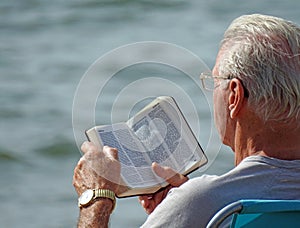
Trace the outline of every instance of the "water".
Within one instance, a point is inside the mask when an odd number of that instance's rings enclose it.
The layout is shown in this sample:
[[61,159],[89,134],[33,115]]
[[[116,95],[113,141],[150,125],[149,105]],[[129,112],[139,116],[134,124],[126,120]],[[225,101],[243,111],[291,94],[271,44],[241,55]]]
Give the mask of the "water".
[[[48,1],[38,0],[11,0],[0,2],[0,115],[1,121],[0,144],[0,212],[0,227],[75,227],[78,213],[76,204],[77,198],[72,186],[73,169],[80,155],[73,136],[72,123],[72,103],[76,88],[82,76],[91,63],[105,53],[121,45],[139,41],[152,40],[174,43],[190,50],[199,56],[212,68],[222,34],[232,19],[242,14],[255,13],[271,14],[289,19],[299,24],[300,20],[299,14],[300,2],[291,0],[281,1],[263,1],[258,0],[248,1],[205,1],[163,0],[159,1],[115,0],[85,0]],[[135,198],[119,201],[111,220],[111,227],[136,227],[144,221],[146,216]],[[220,174],[232,167],[233,159],[228,148],[223,147],[222,152],[206,172]],[[209,118],[209,113],[203,110],[203,118]],[[204,128],[202,142],[208,136]],[[192,175],[201,175],[200,171]],[[111,95],[107,94],[107,102]]]

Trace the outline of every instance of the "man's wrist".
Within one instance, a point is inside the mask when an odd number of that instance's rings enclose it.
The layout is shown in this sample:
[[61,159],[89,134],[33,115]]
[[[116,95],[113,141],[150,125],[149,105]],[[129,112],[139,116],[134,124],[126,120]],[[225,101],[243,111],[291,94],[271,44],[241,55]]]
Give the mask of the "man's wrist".
[[78,199],[78,204],[79,208],[88,207],[97,201],[98,201],[101,199],[106,199],[110,200],[112,204],[112,208],[110,212],[111,212],[111,214],[115,207],[116,201],[115,193],[112,191],[108,189],[89,189],[85,191],[84,191]]
[[80,207],[80,212],[99,213],[97,212],[101,211],[101,214],[106,214],[110,215],[112,212],[114,208],[114,205],[112,201],[108,198],[96,198],[93,203],[88,206],[84,207]]

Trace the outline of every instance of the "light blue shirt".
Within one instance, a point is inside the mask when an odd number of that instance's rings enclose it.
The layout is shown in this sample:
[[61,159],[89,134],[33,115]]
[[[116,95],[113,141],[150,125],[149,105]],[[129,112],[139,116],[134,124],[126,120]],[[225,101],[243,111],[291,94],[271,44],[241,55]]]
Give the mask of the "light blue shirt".
[[294,160],[290,161],[260,156],[250,156],[242,161],[238,166],[221,176],[204,175],[190,180],[184,184],[177,188],[173,188],[165,199],[157,207],[148,218],[142,227],[185,227],[205,227],[214,214],[229,203],[242,199],[300,199],[300,160]]

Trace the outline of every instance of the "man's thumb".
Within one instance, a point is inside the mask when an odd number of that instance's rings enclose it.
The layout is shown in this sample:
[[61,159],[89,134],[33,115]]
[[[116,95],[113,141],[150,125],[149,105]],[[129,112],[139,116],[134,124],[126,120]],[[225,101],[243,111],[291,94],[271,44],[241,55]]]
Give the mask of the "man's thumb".
[[166,180],[171,186],[177,187],[181,185],[187,181],[188,179],[188,178],[178,173],[171,168],[169,167],[164,166],[160,166],[158,163],[154,162],[153,164],[152,162],[152,168],[156,174],[157,175],[162,178]]

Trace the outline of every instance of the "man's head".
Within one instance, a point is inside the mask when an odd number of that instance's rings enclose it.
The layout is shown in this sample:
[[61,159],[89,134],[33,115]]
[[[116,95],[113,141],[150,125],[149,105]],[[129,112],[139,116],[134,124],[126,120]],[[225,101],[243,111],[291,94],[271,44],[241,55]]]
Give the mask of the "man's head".
[[[237,78],[242,85],[245,93],[245,99],[247,99],[247,104],[264,123],[277,123],[284,124],[291,123],[300,125],[300,28],[291,22],[275,17],[255,14],[240,17],[233,21],[225,33],[223,38],[213,74],[224,77],[233,78]],[[220,83],[229,85],[230,80],[226,80]]]

